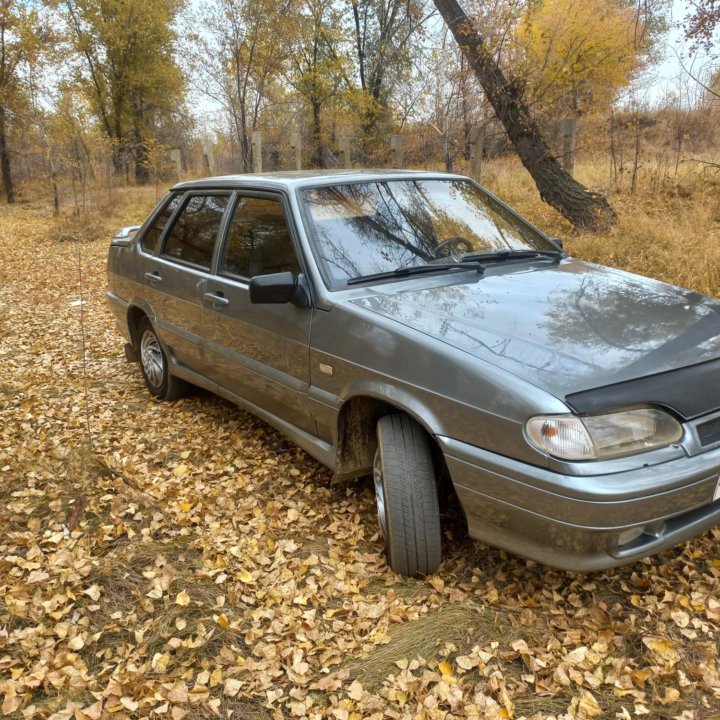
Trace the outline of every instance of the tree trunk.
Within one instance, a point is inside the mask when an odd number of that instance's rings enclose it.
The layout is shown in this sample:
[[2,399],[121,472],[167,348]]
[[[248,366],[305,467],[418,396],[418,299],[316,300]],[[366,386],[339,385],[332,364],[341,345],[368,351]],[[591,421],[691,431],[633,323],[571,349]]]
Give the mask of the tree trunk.
[[0,105],[0,170],[6,198],[8,204],[15,203],[15,195],[12,177],[9,152],[6,139],[6,111],[4,106]]
[[324,146],[322,142],[321,107],[320,101],[316,98],[311,98],[312,116],[312,120],[311,133],[313,145],[313,152],[311,158],[311,163],[314,167],[325,168],[325,159]]
[[445,21],[474,71],[498,118],[502,123],[522,162],[533,178],[543,200],[556,209],[578,229],[599,230],[613,225],[618,217],[604,196],[588,190],[564,171],[540,132],[523,97],[520,84],[505,76],[486,45],[478,30],[462,9],[456,0],[434,0],[435,5]]

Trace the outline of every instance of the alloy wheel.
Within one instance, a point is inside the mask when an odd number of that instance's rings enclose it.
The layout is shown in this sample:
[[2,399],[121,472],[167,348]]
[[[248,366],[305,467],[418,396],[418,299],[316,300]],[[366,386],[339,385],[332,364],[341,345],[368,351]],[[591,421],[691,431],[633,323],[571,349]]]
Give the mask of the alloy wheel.
[[156,387],[160,387],[162,385],[164,373],[164,363],[162,351],[158,340],[154,333],[146,329],[141,339],[140,356],[142,366],[146,376],[151,384]]

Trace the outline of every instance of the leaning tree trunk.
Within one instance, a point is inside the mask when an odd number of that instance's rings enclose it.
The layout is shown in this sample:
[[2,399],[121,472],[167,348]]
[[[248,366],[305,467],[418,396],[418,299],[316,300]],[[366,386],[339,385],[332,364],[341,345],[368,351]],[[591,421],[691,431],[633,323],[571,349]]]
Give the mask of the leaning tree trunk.
[[11,204],[15,202],[15,195],[11,170],[9,150],[7,146],[6,133],[6,114],[5,107],[0,104],[0,171],[5,192],[7,203]]
[[488,49],[483,38],[473,22],[465,13],[456,0],[433,0],[435,4],[474,71],[498,118],[502,123],[522,162],[533,178],[543,200],[555,208],[577,228],[595,230],[606,228],[616,222],[617,216],[605,197],[588,190],[563,170],[541,133],[524,99],[520,84],[506,77]]

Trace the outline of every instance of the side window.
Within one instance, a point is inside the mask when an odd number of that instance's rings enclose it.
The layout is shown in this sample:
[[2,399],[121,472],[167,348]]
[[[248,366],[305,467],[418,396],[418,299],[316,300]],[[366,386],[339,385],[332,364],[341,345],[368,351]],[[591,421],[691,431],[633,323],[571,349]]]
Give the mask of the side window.
[[220,264],[220,272],[251,278],[259,275],[290,271],[299,273],[301,269],[285,216],[282,204],[279,200],[251,197],[245,197],[238,200],[229,229]]
[[169,219],[182,200],[183,195],[175,193],[170,199],[155,219],[154,223],[145,231],[139,241],[141,249],[145,252],[149,253],[153,253],[156,247],[159,238]]
[[229,198],[223,195],[196,195],[189,198],[165,239],[162,255],[171,258],[209,269],[218,232]]

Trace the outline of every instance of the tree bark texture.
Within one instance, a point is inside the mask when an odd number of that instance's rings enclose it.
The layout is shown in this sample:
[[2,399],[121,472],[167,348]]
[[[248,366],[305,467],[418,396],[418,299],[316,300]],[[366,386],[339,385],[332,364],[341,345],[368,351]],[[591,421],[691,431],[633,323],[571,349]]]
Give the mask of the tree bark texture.
[[9,150],[7,146],[6,131],[6,111],[4,106],[0,105],[0,170],[7,203],[10,204],[15,202],[15,195],[12,177]]
[[543,137],[526,104],[520,84],[507,77],[494,59],[478,29],[456,0],[434,0],[435,5],[442,16],[476,75],[497,117],[501,121],[523,164],[533,178],[543,201],[555,208],[578,229],[601,230],[615,223],[617,216],[605,197],[587,189],[565,172]]

